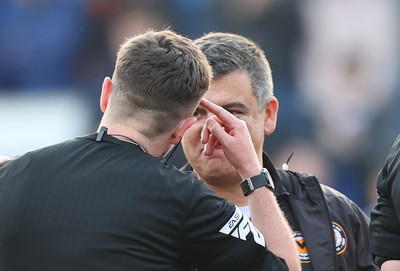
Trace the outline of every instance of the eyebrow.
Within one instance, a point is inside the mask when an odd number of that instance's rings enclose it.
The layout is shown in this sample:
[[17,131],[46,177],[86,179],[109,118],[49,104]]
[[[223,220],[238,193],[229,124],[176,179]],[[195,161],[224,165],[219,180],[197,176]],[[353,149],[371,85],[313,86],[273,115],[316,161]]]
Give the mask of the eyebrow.
[[249,108],[244,104],[240,102],[231,102],[233,103],[229,103],[222,105],[223,108],[227,110],[233,108],[239,108],[244,110],[248,110]]
[[[245,110],[249,110],[249,108],[244,104],[240,102],[230,102],[232,103],[228,103],[220,106],[226,110],[228,110],[234,108],[239,108]],[[206,109],[200,105],[195,109],[197,110],[206,111]]]

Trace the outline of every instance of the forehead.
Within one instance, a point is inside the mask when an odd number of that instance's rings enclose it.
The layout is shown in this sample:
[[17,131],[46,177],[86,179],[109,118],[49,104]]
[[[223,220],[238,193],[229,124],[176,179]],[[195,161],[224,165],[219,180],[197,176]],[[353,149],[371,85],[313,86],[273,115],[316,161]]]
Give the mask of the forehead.
[[256,98],[252,90],[250,76],[244,71],[237,70],[212,81],[207,92],[204,97],[213,102],[220,105],[226,103],[234,101],[240,101],[246,104],[252,103],[257,103]]

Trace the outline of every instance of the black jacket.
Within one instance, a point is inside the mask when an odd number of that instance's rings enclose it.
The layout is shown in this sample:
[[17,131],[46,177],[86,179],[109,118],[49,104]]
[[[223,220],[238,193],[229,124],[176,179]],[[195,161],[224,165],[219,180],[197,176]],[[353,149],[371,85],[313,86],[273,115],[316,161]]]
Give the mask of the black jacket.
[[384,165],[377,178],[377,188],[379,195],[376,206],[371,210],[370,237],[370,248],[375,258],[376,262],[380,265],[386,260],[400,260],[400,135],[394,143],[387,157]]
[[[368,218],[359,207],[348,198],[339,192],[325,185],[319,183],[316,177],[295,172],[276,169],[269,157],[264,152],[263,159],[263,165],[270,173],[275,185],[275,195],[293,230],[303,270],[308,271],[372,271],[379,270],[373,263],[368,247]],[[189,164],[184,169],[191,169]]]
[[99,142],[94,134],[34,151],[0,165],[0,271],[55,270],[59,271],[100,270],[186,270],[194,263],[202,270],[253,270],[286,271],[287,267],[283,261],[266,249],[263,238],[236,206],[219,197],[193,174],[183,173],[174,167],[165,165],[157,158],[145,153],[136,145],[116,139],[106,134]]

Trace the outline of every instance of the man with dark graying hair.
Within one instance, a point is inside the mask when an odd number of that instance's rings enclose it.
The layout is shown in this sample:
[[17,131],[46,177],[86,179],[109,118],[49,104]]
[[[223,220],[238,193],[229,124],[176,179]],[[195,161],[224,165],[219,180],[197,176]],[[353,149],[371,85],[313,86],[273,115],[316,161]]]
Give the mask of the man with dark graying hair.
[[[3,163],[0,167],[0,271],[59,270],[189,270],[194,265],[201,270],[288,270],[285,260],[295,270],[301,270],[290,229],[273,194],[267,187],[268,179],[262,171],[245,124],[224,109],[202,98],[209,86],[212,74],[211,69],[205,57],[192,41],[168,30],[158,32],[150,31],[126,40],[119,49],[112,78],[106,77],[103,82],[100,105],[103,115],[98,132],[32,151]],[[183,173],[175,167],[166,165],[164,157],[172,147],[180,141],[185,131],[196,121],[192,114],[199,104],[214,114],[203,126],[203,144],[207,145],[207,156],[222,149],[237,172],[251,187],[248,197],[253,216],[251,223],[235,205],[220,197],[191,173]],[[263,238],[271,232],[279,238],[279,245],[272,245],[270,238]]]
[[[272,177],[270,187],[273,191],[293,230],[293,237],[297,244],[298,254],[304,271],[332,271],[336,270],[361,271],[379,270],[373,263],[368,248],[368,218],[355,203],[339,192],[318,182],[316,177],[288,170],[276,169],[269,157],[263,150],[265,136],[274,132],[276,126],[278,109],[278,100],[274,97],[271,70],[265,54],[258,45],[243,36],[227,33],[211,33],[195,40],[195,44],[202,50],[212,67],[214,79],[204,97],[222,107],[246,123],[260,164]],[[239,185],[243,181],[222,150],[217,150],[210,156],[205,155],[204,145],[201,141],[201,131],[204,124],[214,114],[200,104],[194,114],[198,121],[185,133],[182,143],[184,152],[189,163],[184,169],[193,171],[219,195],[236,204],[251,220],[254,215],[248,200]],[[271,240],[269,248],[279,255],[279,238],[272,231],[265,234]],[[270,208],[266,204],[263,208]]]

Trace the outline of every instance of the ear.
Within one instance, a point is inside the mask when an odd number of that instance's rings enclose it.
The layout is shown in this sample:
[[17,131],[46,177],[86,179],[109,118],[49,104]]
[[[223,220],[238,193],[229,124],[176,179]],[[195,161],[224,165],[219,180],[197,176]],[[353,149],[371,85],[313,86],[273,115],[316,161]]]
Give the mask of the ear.
[[100,108],[103,113],[105,112],[108,105],[110,94],[111,96],[112,88],[112,80],[108,77],[106,77],[103,82],[102,86],[102,90],[100,100]]
[[178,144],[182,138],[184,134],[196,121],[197,120],[196,117],[193,117],[182,120],[177,127],[174,131],[171,138],[171,144]]
[[265,110],[264,132],[266,136],[267,135],[271,134],[275,131],[277,120],[278,111],[279,107],[279,103],[276,97],[272,96],[268,102],[264,110]]

